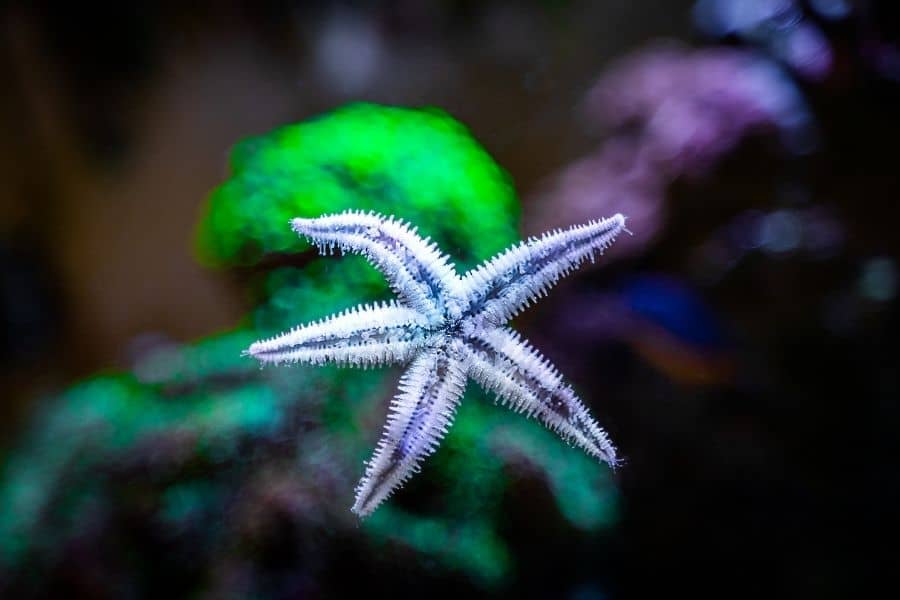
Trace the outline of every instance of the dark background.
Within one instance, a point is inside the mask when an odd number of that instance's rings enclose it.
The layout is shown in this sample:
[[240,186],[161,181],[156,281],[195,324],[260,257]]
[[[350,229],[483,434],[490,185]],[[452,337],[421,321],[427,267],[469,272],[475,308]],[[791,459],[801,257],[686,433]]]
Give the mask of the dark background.
[[[438,105],[465,124],[514,179],[523,204],[524,234],[545,230],[555,176],[602,145],[603,136],[584,119],[583,98],[612,61],[665,37],[704,49],[735,47],[770,53],[766,44],[736,34],[717,39],[700,34],[691,19],[693,1],[511,2],[347,2],[51,3],[10,3],[0,9],[0,70],[4,82],[0,100],[0,358],[0,434],[7,449],[28,417],[30,401],[101,369],[126,367],[148,333],[184,342],[232,326],[249,307],[229,273],[204,270],[192,258],[190,241],[207,192],[226,178],[226,153],[234,141],[357,99],[408,106]],[[610,263],[612,274],[661,273],[694,290],[726,339],[728,372],[712,381],[681,377],[645,358],[635,344],[593,344],[590,339],[548,350],[564,372],[588,388],[609,391],[603,419],[629,463],[618,473],[623,518],[611,534],[568,550],[568,540],[527,530],[513,532],[526,574],[501,594],[582,597],[637,597],[651,590],[844,598],[878,582],[897,582],[897,543],[900,316],[897,297],[900,69],[887,50],[900,38],[900,17],[894,3],[869,1],[838,22],[825,22],[802,4],[828,41],[835,59],[827,76],[810,78],[781,65],[801,91],[816,124],[815,144],[806,152],[789,152],[764,130],[722,153],[699,173],[675,173],[649,218],[633,223],[632,249]],[[748,216],[762,220],[776,213],[807,232],[821,226],[834,233],[824,247],[735,243]],[[541,331],[541,319],[557,323],[568,299],[551,296],[528,327],[553,348],[554,333]],[[335,589],[390,589],[404,578],[364,571]],[[603,593],[576,583],[594,570],[604,583]],[[443,582],[428,580],[394,592],[431,591]],[[602,212],[630,212],[611,198]],[[693,348],[697,341],[683,331],[678,341]]]

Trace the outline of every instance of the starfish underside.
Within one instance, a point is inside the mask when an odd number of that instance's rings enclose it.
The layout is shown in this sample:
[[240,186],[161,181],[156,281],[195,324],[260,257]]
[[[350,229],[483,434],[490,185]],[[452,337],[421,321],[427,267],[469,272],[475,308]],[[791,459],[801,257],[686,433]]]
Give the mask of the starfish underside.
[[620,214],[522,241],[460,277],[450,259],[403,221],[369,212],[349,211],[312,219],[295,219],[290,222],[295,232],[317,245],[322,253],[339,250],[364,255],[386,278],[399,300],[377,305],[363,305],[253,344],[246,352],[264,363],[335,363],[348,366],[409,364],[393,400],[383,434],[357,488],[353,511],[362,517],[369,514],[420,468],[421,461],[436,449],[451,423],[469,377],[494,393],[503,404],[537,418],[557,434],[614,467],[616,463],[615,449],[571,387],[547,359],[505,324],[567,274],[608,247],[624,227],[625,218]]

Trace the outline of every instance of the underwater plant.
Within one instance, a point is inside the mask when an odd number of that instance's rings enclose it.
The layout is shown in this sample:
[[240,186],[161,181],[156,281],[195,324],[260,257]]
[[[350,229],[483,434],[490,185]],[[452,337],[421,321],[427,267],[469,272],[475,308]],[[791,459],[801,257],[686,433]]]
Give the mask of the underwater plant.
[[[294,585],[315,586],[350,546],[379,564],[415,564],[419,570],[455,573],[486,587],[503,583],[516,568],[516,555],[501,527],[503,499],[516,479],[535,478],[551,493],[562,522],[587,533],[604,529],[617,519],[617,493],[608,471],[582,453],[571,453],[549,430],[485,402],[461,402],[454,425],[426,473],[406,492],[414,501],[388,504],[361,523],[345,506],[358,469],[372,446],[368,435],[379,420],[396,376],[393,370],[262,369],[240,353],[255,340],[360,303],[384,302],[390,291],[378,273],[359,256],[337,261],[314,257],[308,244],[286,226],[290,219],[355,208],[393,214],[415,223],[467,270],[518,240],[519,205],[509,179],[464,127],[441,111],[357,104],[241,142],[231,154],[231,177],[212,193],[198,231],[197,248],[201,261],[241,273],[255,306],[240,327],[190,344],[162,344],[138,359],[129,371],[99,374],[39,403],[30,425],[5,458],[0,485],[0,592],[24,598],[55,583],[66,590],[102,586],[120,595],[227,590],[233,595],[272,597]],[[459,482],[451,489],[434,483],[446,480]]]
[[344,365],[365,366],[411,363],[400,382],[400,392],[394,399],[383,436],[358,486],[353,511],[363,517],[369,514],[419,469],[423,458],[435,451],[451,422],[469,376],[515,410],[536,417],[555,432],[615,467],[615,449],[571,387],[565,384],[556,368],[506,323],[583,262],[604,251],[624,228],[625,219],[621,214],[535,237],[512,247],[460,277],[448,257],[404,222],[373,213],[349,212],[291,221],[293,230],[318,245],[322,255],[339,248],[342,252],[362,254],[385,275],[401,302],[373,306],[363,305],[249,346],[248,353],[264,363],[301,362],[315,364],[333,362]]

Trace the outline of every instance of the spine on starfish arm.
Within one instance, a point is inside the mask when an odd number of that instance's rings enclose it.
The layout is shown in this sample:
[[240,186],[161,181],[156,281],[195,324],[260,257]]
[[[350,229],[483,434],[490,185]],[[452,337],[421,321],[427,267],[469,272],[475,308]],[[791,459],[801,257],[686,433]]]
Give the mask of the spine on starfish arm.
[[414,360],[400,381],[399,392],[392,401],[389,415],[383,434],[356,490],[356,499],[351,510],[364,518],[373,511],[410,477],[419,471],[423,459],[433,453],[448,430],[465,387],[466,381],[465,365],[459,360],[463,355],[460,343],[451,343],[449,348],[432,348]]
[[538,297],[544,295],[561,278],[575,269],[588,259],[593,260],[596,253],[603,253],[625,228],[625,217],[619,213],[609,218],[596,220],[562,230],[556,230],[523,242],[505,251],[478,268],[466,274],[461,283],[461,290],[469,305],[468,314],[477,314],[489,325],[501,325],[516,315]]
[[252,344],[246,352],[263,363],[277,364],[302,362],[316,365],[329,362],[350,366],[374,366],[406,362],[423,344],[428,323],[424,316],[413,310],[390,301],[376,306],[365,305],[354,307],[336,315],[299,327],[278,336]]
[[297,218],[292,220],[291,225],[295,232],[311,240],[323,254],[338,248],[343,252],[351,252],[363,255],[382,272],[402,302],[414,309],[437,318],[440,309],[438,299],[450,293],[454,282],[459,280],[455,268],[446,255],[442,254],[434,243],[427,238],[421,238],[409,224],[393,217],[385,217],[375,212],[350,211],[308,219]]
[[495,393],[499,401],[516,411],[537,419],[565,439],[576,444],[589,454],[615,467],[619,464],[615,448],[604,431],[591,416],[587,408],[557,370],[547,359],[516,332],[506,327],[483,331],[470,339],[468,347],[470,352],[470,375],[486,389]]

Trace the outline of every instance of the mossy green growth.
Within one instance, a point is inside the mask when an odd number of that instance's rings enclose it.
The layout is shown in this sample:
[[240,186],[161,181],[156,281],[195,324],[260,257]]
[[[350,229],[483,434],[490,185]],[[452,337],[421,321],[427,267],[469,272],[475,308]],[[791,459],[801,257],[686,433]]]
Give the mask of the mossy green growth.
[[[190,439],[196,453],[215,447],[227,447],[236,439],[264,439],[278,431],[282,425],[285,398],[279,397],[270,386],[257,378],[226,387],[214,386],[206,376],[198,379],[199,385],[174,395],[164,394],[160,386],[138,380],[132,373],[118,373],[95,377],[74,386],[50,402],[37,417],[18,448],[4,465],[0,482],[0,503],[6,510],[0,512],[0,568],[14,563],[31,544],[53,548],[73,533],[59,525],[59,516],[69,512],[63,505],[53,506],[54,499],[100,493],[96,483],[103,480],[113,466],[144,450],[144,446],[179,437]],[[174,362],[191,369],[192,348],[173,351],[177,356]],[[220,337],[214,344],[229,346],[235,334]]]
[[[485,401],[485,394],[471,385],[445,442],[427,464],[421,478],[437,482],[440,496],[427,514],[407,511],[400,502],[385,504],[361,526],[348,514],[354,486],[379,434],[388,400],[395,388],[398,369],[356,370],[328,366],[261,369],[241,352],[253,341],[358,304],[391,297],[384,279],[359,256],[305,258],[302,264],[260,270],[258,303],[240,328],[189,344],[163,347],[140,359],[131,372],[95,376],[45,402],[0,474],[0,577],[25,565],[50,564],[67,543],[98,529],[98,522],[111,530],[138,518],[150,530],[192,530],[204,543],[190,548],[191,562],[201,574],[217,565],[215,551],[248,535],[228,513],[271,513],[257,501],[261,472],[283,472],[269,497],[282,497],[281,486],[299,480],[307,513],[297,512],[299,529],[320,527],[350,531],[371,543],[399,545],[421,558],[420,564],[463,572],[483,586],[501,586],[515,567],[515,558],[501,535],[502,505],[513,465],[526,460],[544,477],[565,519],[587,531],[607,525],[615,516],[615,497],[606,470],[535,423]],[[358,104],[239,143],[232,156],[233,176],[211,194],[196,245],[205,261],[220,265],[252,264],[267,254],[300,252],[309,248],[288,227],[290,218],[362,208],[406,218],[453,256],[462,271],[518,241],[518,204],[508,177],[460,124],[442,112]],[[135,570],[156,568],[135,562]]]
[[507,546],[500,536],[492,519],[496,515],[490,514],[463,520],[454,520],[410,514],[386,505],[369,518],[366,526],[375,544],[398,543],[412,549],[423,556],[436,559],[443,568],[450,568],[467,574],[484,587],[496,587],[506,580],[511,571],[512,561]]
[[438,109],[408,109],[360,103],[349,105],[303,123],[282,127],[265,135],[244,140],[231,153],[232,177],[212,193],[198,236],[198,251],[201,259],[210,264],[251,264],[267,253],[293,253],[309,247],[288,228],[291,217],[313,217],[349,209],[366,209],[394,215],[415,223],[424,234],[432,236],[465,270],[517,240],[518,204],[509,176],[498,166],[462,125]]

